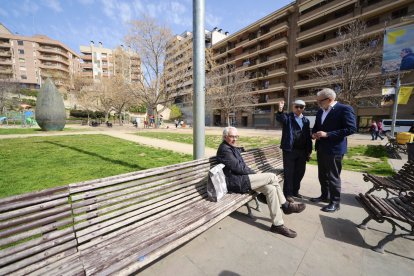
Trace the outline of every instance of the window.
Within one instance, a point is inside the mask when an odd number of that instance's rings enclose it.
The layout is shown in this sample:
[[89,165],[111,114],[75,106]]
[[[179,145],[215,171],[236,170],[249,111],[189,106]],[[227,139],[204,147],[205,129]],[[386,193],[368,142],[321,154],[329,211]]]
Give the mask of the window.
[[25,58],[19,58],[19,62],[24,63],[25,63]]
[[21,75],[21,79],[27,79],[27,75]]
[[19,40],[17,41],[18,45],[22,46],[23,45],[23,41]]
[[408,7],[405,7],[405,8],[392,12],[391,17],[393,19],[401,18],[402,17],[407,15],[408,11]]
[[22,49],[17,50],[19,51],[19,54],[24,54],[24,50]]
[[20,66],[20,70],[22,71],[26,71],[27,70],[25,66]]

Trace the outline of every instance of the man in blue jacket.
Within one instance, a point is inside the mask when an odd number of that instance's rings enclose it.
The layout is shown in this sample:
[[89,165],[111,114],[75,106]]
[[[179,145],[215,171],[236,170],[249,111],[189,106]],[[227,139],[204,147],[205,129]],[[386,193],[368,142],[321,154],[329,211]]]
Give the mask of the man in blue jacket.
[[316,202],[322,201],[327,202],[329,199],[329,203],[320,210],[327,212],[334,212],[340,209],[340,204],[341,182],[340,175],[342,167],[343,156],[347,151],[347,139],[346,137],[356,132],[356,124],[354,111],[351,106],[342,104],[336,101],[336,93],[331,89],[325,88],[317,93],[317,102],[321,108],[316,115],[315,124],[312,130],[312,138],[316,140],[315,148],[317,152],[318,168],[318,176],[321,187],[321,195],[316,198],[312,198],[311,201]]
[[227,188],[229,192],[238,193],[250,193],[252,190],[265,195],[269,209],[272,223],[270,230],[271,232],[292,238],[296,237],[297,233],[293,230],[286,227],[283,222],[282,213],[289,214],[302,212],[306,206],[302,203],[291,203],[286,200],[279,184],[277,177],[274,173],[256,173],[246,165],[241,155],[242,149],[236,146],[238,135],[237,129],[233,127],[226,127],[223,131],[223,141],[220,145],[217,152],[217,161],[225,165],[223,169],[226,179]]
[[283,125],[282,133],[281,148],[283,151],[284,177],[285,179],[283,189],[284,195],[289,202],[294,202],[293,197],[302,198],[302,197],[299,193],[301,180],[302,180],[305,173],[306,163],[310,158],[312,150],[312,142],[310,128],[310,121],[302,114],[305,108],[305,101],[296,99],[293,104],[293,112],[287,113],[283,113],[284,103],[283,101],[279,103],[279,108],[275,119]]

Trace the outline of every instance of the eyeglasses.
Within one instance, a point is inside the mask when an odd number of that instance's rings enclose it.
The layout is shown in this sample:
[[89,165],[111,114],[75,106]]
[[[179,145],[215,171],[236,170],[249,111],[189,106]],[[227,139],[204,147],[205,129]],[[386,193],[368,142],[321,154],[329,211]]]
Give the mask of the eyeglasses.
[[228,135],[229,138],[234,139],[239,139],[239,136],[237,135]]
[[294,107],[298,109],[303,109],[306,107],[302,105],[295,105]]
[[317,102],[321,103],[322,102],[329,99],[330,98],[325,98],[321,100],[317,100]]

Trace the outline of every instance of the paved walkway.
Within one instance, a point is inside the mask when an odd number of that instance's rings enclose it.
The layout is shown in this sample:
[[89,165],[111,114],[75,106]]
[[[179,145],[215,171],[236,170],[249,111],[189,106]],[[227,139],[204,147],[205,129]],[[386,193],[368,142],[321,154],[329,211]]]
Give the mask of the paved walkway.
[[[369,249],[392,230],[388,223],[380,224],[371,221],[369,230],[361,230],[356,227],[366,216],[366,212],[359,206],[354,197],[358,193],[367,191],[371,185],[363,181],[361,173],[346,171],[342,172],[343,187],[341,211],[331,214],[320,212],[321,204],[312,203],[306,199],[319,195],[319,186],[316,166],[308,165],[301,192],[306,198],[302,201],[307,204],[307,208],[303,213],[284,216],[285,224],[298,232],[298,237],[292,240],[268,231],[270,225],[267,206],[262,205],[262,213],[254,211],[255,218],[251,219],[246,216],[246,208],[243,207],[185,245],[143,270],[140,275],[237,275],[389,275],[414,275],[414,241],[400,238],[388,244],[386,254],[382,255]],[[78,127],[83,131],[34,134],[28,135],[2,135],[0,138],[13,138],[44,135],[103,134],[144,144],[190,154],[192,153],[192,145],[141,137],[134,134],[137,130],[131,126],[121,127],[114,126],[112,129],[100,128]],[[280,131],[270,130],[240,129],[240,135],[251,136],[280,136]],[[369,144],[381,144],[385,141],[371,141],[369,135],[356,134],[349,139],[350,145]],[[157,131],[192,133],[191,129],[175,129],[171,128]],[[404,155],[402,160],[391,160],[393,167],[398,169],[407,159]],[[206,128],[206,134],[221,134],[221,128]],[[206,156],[215,155],[215,149],[206,149]]]

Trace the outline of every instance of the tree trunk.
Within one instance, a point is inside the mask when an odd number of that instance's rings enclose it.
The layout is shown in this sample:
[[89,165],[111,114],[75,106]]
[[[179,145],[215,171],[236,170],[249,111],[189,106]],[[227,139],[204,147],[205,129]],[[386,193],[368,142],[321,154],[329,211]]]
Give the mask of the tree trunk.
[[228,114],[227,113],[226,118],[227,126],[231,127],[230,126],[230,115]]

